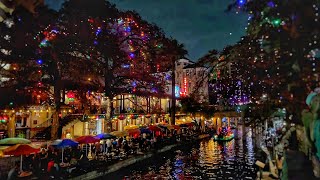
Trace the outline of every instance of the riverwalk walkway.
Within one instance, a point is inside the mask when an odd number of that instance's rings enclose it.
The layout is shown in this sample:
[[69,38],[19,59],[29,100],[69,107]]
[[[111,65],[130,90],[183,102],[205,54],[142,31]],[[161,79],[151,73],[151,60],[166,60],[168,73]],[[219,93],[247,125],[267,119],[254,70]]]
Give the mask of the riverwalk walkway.
[[317,180],[317,178],[315,178],[313,174],[311,161],[307,159],[307,158],[303,153],[299,151],[287,150],[286,153],[286,161],[287,171],[286,173],[284,169],[284,176],[287,172],[287,177],[284,177],[283,180]]

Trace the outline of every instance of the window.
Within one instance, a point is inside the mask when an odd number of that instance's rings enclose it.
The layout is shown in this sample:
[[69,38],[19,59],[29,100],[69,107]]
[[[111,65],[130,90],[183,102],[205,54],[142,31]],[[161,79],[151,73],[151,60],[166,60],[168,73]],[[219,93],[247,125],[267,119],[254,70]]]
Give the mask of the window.
[[37,124],[37,120],[33,120],[33,124],[36,125]]

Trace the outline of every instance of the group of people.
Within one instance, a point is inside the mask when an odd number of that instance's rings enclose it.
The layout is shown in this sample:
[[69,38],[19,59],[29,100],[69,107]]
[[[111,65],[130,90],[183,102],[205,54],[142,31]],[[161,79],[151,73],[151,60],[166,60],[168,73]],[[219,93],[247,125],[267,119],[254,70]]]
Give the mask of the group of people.
[[[32,172],[33,175],[37,177],[42,177],[55,178],[72,176],[72,174],[81,174],[77,172],[87,172],[91,170],[96,166],[98,166],[97,161],[102,162],[108,162],[109,165],[111,160],[115,162],[124,159],[131,155],[142,154],[151,150],[155,150],[159,149],[164,145],[171,144],[181,140],[183,135],[168,133],[170,134],[162,134],[154,137],[152,134],[141,134],[138,138],[126,137],[127,136],[111,139],[102,140],[102,143],[88,144],[80,145],[76,147],[72,147],[61,149],[59,149],[54,146],[49,146],[45,148],[42,148],[40,153],[23,156],[22,167],[22,172]],[[14,179],[18,174],[20,165],[17,161],[15,168],[14,166],[8,175],[8,179]],[[194,130],[186,130],[184,136],[188,136],[191,134],[196,134],[196,132],[188,132]]]

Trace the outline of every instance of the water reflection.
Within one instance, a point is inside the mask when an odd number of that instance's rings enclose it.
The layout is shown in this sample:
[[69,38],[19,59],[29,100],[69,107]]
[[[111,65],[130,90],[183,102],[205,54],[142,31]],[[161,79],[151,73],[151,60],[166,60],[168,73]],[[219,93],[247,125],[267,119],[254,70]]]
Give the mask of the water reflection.
[[244,179],[255,179],[256,170],[253,166],[255,161],[253,143],[250,129],[248,129],[247,134],[246,141],[243,142],[239,137],[231,141],[223,143],[219,143],[212,140],[212,139],[199,142],[189,147],[180,148],[179,150],[163,155],[163,157],[158,157],[147,163],[130,167],[130,175],[123,177],[128,172],[119,172],[116,174],[121,174],[123,179],[137,180],[146,179],[150,180],[151,179],[163,180],[170,179],[184,180],[211,179],[235,179],[239,180]]

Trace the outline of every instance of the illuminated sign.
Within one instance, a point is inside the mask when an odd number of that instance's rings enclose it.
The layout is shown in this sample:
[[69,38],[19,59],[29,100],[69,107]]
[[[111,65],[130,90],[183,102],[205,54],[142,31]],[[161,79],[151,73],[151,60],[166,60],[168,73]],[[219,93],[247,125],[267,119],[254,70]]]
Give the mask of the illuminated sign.
[[180,87],[176,85],[175,88],[175,95],[177,98],[180,97]]

